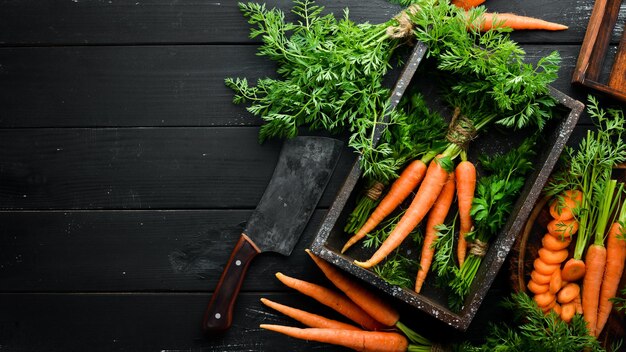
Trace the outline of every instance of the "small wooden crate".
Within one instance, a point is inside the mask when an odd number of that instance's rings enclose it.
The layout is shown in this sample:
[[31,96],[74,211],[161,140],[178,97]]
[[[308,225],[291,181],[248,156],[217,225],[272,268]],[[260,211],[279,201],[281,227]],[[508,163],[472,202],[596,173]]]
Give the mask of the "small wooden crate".
[[[311,247],[315,254],[373,286],[385,293],[460,330],[467,329],[513,244],[521,228],[524,224],[578,120],[585,105],[550,87],[551,93],[558,103],[563,116],[543,131],[547,133],[546,143],[538,149],[534,173],[529,177],[508,221],[499,235],[491,244],[460,312],[454,312],[449,309],[446,301],[447,295],[427,280],[421,294],[389,284],[371,270],[364,269],[352,263],[355,259],[362,260],[368,258],[372,251],[360,249],[358,244],[345,254],[339,253],[348,236],[343,230],[347,216],[354,209],[355,199],[362,188],[361,172],[357,160],[353,165],[326,216]],[[391,105],[396,105],[409,85],[417,68],[421,63],[427,49],[423,44],[418,43],[411,54],[392,92]],[[479,138],[472,142],[470,160],[478,153],[503,151],[510,148],[516,137],[487,135]],[[378,130],[375,135],[379,136],[382,130]],[[517,133],[518,141],[521,134]]]

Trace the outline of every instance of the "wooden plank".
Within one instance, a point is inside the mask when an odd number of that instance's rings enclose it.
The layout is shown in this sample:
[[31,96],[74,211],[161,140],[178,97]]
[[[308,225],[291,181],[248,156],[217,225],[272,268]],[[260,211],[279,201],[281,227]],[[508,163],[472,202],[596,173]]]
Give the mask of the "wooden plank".
[[[253,293],[243,293],[239,296],[234,314],[234,324],[225,334],[217,336],[204,336],[200,330],[200,324],[207,299],[203,294],[184,294],[140,293],[136,294],[0,294],[0,339],[3,349],[9,351],[130,351],[164,351],[169,352],[196,351],[219,352],[270,351],[348,351],[347,349],[320,343],[298,340],[260,329],[259,324],[264,323],[297,326],[301,324],[266,307],[258,300],[262,297],[342,321],[347,320],[309,298],[299,294]],[[484,337],[488,327],[486,321],[503,322],[511,315],[496,304],[509,292],[495,289],[490,292],[468,332],[463,334],[423,314],[399,306],[402,322],[436,343],[457,343],[467,340],[475,343]]]
[[[224,266],[251,212],[246,210],[213,211],[209,210],[187,211],[177,211],[0,211],[0,292],[106,292],[129,291],[201,291],[207,294],[214,289]],[[304,252],[313,240],[326,211],[319,210],[315,213],[290,257],[269,253],[260,254],[252,263],[242,289],[250,291],[282,291],[287,290],[273,275],[280,270],[288,275],[311,278],[321,283],[321,275]]]
[[260,120],[250,116],[243,107],[232,105],[232,91],[224,85],[224,79],[231,76],[248,77],[254,81],[259,78],[273,75],[274,67],[271,62],[255,55],[256,46],[164,46],[130,47],[61,47],[0,49],[0,112],[0,127],[143,126],[209,126],[260,125]]
[[[163,2],[154,0],[126,1],[71,1],[60,3],[54,0],[30,1],[1,0],[0,5],[0,45],[69,45],[163,43],[238,43],[249,42],[249,26],[237,8],[236,1],[204,2],[190,0]],[[514,33],[512,37],[527,43],[549,42],[566,43],[576,43],[582,41],[589,16],[593,6],[593,0],[581,0],[574,2],[535,0],[529,0],[519,3],[502,0],[492,0],[486,5],[490,11],[518,13],[568,25],[569,29],[558,34],[539,31],[520,34]],[[345,0],[341,1],[319,0],[319,4],[327,7],[327,11],[341,16],[344,8],[349,7],[351,18],[357,21],[383,22],[395,15],[401,8],[384,0],[372,0],[365,2],[357,0]],[[277,7],[287,11],[292,7],[292,0],[265,0],[268,7]],[[623,16],[619,23],[624,23]]]
[[[236,106],[231,103],[233,92],[224,86],[223,80],[227,77],[246,77],[253,81],[260,77],[275,75],[275,67],[266,58],[255,56],[256,47],[214,45],[208,46],[79,47],[47,48],[0,48],[0,112],[0,128],[29,127],[163,126],[222,126],[259,125],[261,120],[250,115],[243,106]],[[577,99],[585,99],[586,91],[571,87],[570,80],[579,50],[576,45],[563,45],[556,47],[563,57],[562,67],[559,78],[554,84],[556,88]],[[535,62],[556,48],[551,45],[524,45],[530,62]]]
[[[269,181],[276,163],[282,142],[275,140],[259,145],[257,137],[259,128],[242,127],[238,128],[148,128],[66,129],[0,129],[0,209],[202,209],[255,208]],[[329,205],[353,160],[353,155],[346,146],[333,176],[319,205],[323,207]]]

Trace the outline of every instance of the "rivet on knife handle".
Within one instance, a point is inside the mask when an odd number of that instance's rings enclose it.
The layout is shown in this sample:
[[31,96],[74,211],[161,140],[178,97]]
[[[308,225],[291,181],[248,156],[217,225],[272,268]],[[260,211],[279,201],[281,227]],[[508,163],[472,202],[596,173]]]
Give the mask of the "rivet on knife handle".
[[233,251],[224,269],[204,315],[203,324],[204,331],[209,333],[214,332],[221,332],[231,327],[232,321],[234,304],[246,273],[249,265],[252,260],[259,252],[255,245],[251,242],[245,234],[242,234]]

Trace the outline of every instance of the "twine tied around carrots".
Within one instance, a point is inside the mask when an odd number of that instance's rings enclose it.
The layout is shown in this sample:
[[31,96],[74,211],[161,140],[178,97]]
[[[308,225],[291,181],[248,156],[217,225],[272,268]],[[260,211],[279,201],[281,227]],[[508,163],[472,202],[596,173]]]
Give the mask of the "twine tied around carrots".
[[460,113],[460,109],[457,107],[454,111],[452,118],[447,131],[446,138],[449,142],[457,145],[464,150],[466,149],[468,143],[476,137],[477,131],[470,119]]
[[393,27],[392,25],[388,26],[386,32],[387,36],[393,39],[398,39],[407,37],[411,35],[413,27],[413,23],[412,23],[409,15],[417,13],[421,9],[417,4],[413,4],[398,14],[393,18],[399,23]]
[[373,185],[366,190],[366,196],[372,200],[375,201],[379,199],[382,194],[385,185],[378,181],[376,181]]
[[471,254],[480,257],[484,257],[486,254],[488,250],[489,246],[487,242],[484,242],[478,239],[476,239],[473,241],[468,242],[469,252]]

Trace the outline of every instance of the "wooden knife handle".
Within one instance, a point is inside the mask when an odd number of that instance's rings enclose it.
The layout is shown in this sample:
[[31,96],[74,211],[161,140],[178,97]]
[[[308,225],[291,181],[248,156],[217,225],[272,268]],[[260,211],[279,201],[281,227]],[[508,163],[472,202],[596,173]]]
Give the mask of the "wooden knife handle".
[[242,234],[233,251],[224,269],[206,310],[203,319],[203,330],[208,333],[214,333],[223,332],[231,326],[233,313],[234,304],[240,289],[248,267],[253,258],[260,252],[245,234]]

